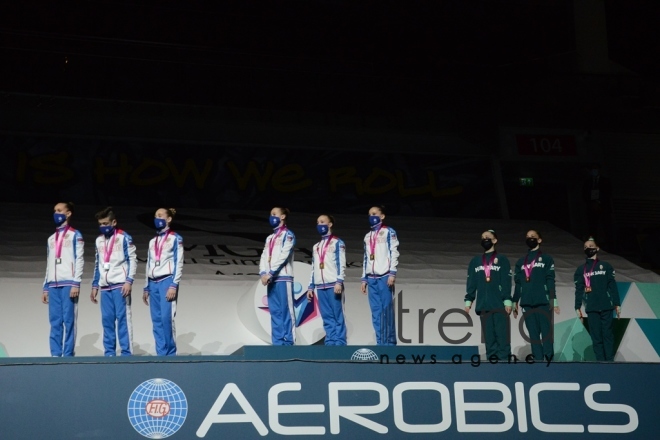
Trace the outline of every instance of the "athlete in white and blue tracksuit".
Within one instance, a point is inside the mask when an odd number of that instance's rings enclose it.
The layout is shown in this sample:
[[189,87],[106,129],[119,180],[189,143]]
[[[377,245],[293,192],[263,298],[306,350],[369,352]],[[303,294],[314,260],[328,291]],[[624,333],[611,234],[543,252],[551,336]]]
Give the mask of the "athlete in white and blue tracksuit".
[[55,207],[54,219],[57,226],[55,233],[47,239],[47,265],[42,296],[42,302],[49,305],[50,337],[50,352],[52,356],[74,356],[75,352],[78,298],[84,264],[84,242],[81,233],[77,230],[69,226],[68,222],[73,210],[73,203],[58,203]]
[[364,257],[361,289],[364,294],[368,293],[368,297],[372,315],[372,320],[378,345],[397,345],[395,324],[394,303],[394,285],[397,269],[399,254],[398,248],[399,244],[396,232],[392,228],[385,226],[383,222],[385,215],[382,207],[375,206],[369,210],[369,220],[372,229],[364,236]]
[[271,318],[271,336],[273,345],[295,345],[295,322],[292,287],[293,283],[293,268],[295,236],[286,226],[286,219],[289,209],[276,207],[271,211],[270,222],[275,231],[267,237],[260,261],[260,271],[261,281],[267,288],[267,299],[269,311]]
[[101,293],[101,309],[103,332],[104,356],[116,356],[116,342],[118,338],[122,356],[132,355],[132,329],[131,292],[137,265],[136,248],[130,235],[120,229],[116,229],[116,221],[112,212],[102,212],[97,215],[100,225],[101,234],[96,239],[95,267],[91,297],[92,302],[97,303],[97,295],[100,287]]
[[344,313],[344,285],[346,262],[344,241],[332,235],[333,217],[326,215],[321,215],[317,221],[317,230],[322,236],[322,240],[314,245],[312,251],[312,269],[307,294],[309,300],[313,300],[313,293],[316,288],[321,316],[326,334],[325,339],[325,345],[331,346],[346,345],[346,327]]
[[149,241],[146,269],[146,284],[143,296],[144,304],[149,304],[153,328],[157,356],[173,356],[177,354],[175,321],[178,293],[184,261],[184,250],[182,237],[169,228],[174,213],[174,209],[161,209],[156,212],[154,223],[158,232],[156,236]]

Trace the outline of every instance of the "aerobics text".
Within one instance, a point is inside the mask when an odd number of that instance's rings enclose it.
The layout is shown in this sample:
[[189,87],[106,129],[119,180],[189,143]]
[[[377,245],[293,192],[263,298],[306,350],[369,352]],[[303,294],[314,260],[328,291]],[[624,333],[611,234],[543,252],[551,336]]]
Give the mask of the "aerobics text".
[[[594,396],[598,392],[610,392],[611,386],[607,383],[591,383],[581,392],[581,384],[576,382],[539,382],[526,389],[524,382],[517,382],[512,386],[498,382],[453,382],[453,394],[443,382],[401,382],[391,389],[378,382],[328,382],[326,395],[321,403],[309,403],[309,393],[300,393],[299,404],[282,404],[279,397],[285,393],[302,392],[302,382],[276,383],[264,395],[268,404],[267,415],[258,413],[237,384],[227,382],[196,431],[197,437],[204,438],[210,431],[217,436],[226,424],[247,424],[264,437],[271,432],[281,435],[326,435],[326,425],[291,426],[282,424],[281,415],[307,414],[307,420],[314,420],[308,415],[314,413],[327,414],[330,434],[339,434],[358,425],[362,428],[382,435],[395,430],[411,434],[437,433],[447,431],[453,426],[457,432],[501,433],[516,429],[522,433],[530,431],[529,421],[534,430],[547,433],[590,433],[622,434],[634,432],[639,424],[638,413],[632,406],[619,403],[598,403]],[[561,423],[555,416],[554,423],[543,422],[542,413],[557,408],[547,403],[545,394],[558,398],[557,393],[565,393],[560,399],[581,399],[591,411],[611,414],[620,413],[626,414],[627,424],[601,424],[589,423],[591,413],[586,410],[581,420],[585,424]],[[413,407],[405,407],[415,401],[415,393],[437,393],[439,406],[430,411],[427,420],[405,421],[404,414],[415,411]],[[498,423],[476,423],[474,415],[484,413],[498,413]],[[394,427],[384,425],[382,417],[375,420],[368,418],[383,413],[393,416]],[[378,398],[369,400],[369,404],[356,405],[355,398],[367,395],[374,396],[374,392]],[[238,403],[240,410],[230,414],[224,404]],[[296,397],[289,394],[281,400],[291,403],[296,401]],[[475,401],[475,391],[480,398]],[[527,406],[530,416],[528,420]]]

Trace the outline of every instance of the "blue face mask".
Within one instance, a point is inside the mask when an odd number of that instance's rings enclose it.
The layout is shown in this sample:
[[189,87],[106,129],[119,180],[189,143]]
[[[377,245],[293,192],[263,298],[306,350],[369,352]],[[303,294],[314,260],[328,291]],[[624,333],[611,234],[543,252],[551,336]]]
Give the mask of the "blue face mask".
[[66,215],[61,213],[54,213],[53,215],[55,224],[59,227],[60,226],[66,221]]
[[371,226],[374,226],[381,222],[381,219],[379,215],[370,215],[369,218],[369,222]]
[[108,236],[112,234],[114,230],[114,227],[110,225],[106,225],[102,226],[99,226],[99,229],[102,234],[106,236]]
[[325,236],[329,231],[329,226],[326,224],[318,224],[317,226],[317,230],[320,235]]
[[165,228],[167,225],[167,223],[165,219],[159,218],[154,218],[154,224],[157,230],[161,230]]
[[277,216],[271,215],[269,218],[269,222],[272,227],[275,228],[279,226],[281,222],[281,220],[279,216]]

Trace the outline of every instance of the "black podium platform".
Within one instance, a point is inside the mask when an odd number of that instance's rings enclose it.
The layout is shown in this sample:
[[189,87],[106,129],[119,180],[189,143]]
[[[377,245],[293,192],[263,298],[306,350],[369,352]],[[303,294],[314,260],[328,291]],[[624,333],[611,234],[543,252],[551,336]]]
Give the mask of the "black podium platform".
[[365,361],[387,363],[393,362],[402,363],[429,363],[445,361],[450,361],[459,356],[466,361],[473,355],[478,355],[478,346],[409,346],[325,346],[314,345],[310,346],[244,346],[232,354],[232,358],[241,358],[252,361],[281,360],[339,361]]

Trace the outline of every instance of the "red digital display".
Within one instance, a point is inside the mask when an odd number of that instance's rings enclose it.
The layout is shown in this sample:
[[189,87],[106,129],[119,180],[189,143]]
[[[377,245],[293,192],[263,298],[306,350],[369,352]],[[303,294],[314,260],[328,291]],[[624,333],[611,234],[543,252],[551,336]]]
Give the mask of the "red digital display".
[[577,146],[575,136],[571,135],[534,135],[520,134],[515,136],[519,155],[534,156],[577,156]]

